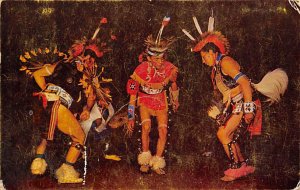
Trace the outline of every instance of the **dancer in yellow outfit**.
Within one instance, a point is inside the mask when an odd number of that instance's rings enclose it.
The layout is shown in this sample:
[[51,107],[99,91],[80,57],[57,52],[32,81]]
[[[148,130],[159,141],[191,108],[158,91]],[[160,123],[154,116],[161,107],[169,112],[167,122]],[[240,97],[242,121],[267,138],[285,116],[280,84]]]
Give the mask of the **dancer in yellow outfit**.
[[[38,146],[36,151],[37,157],[33,162],[31,168],[33,174],[43,174],[46,168],[47,167],[37,167],[41,161],[45,166],[45,161],[43,158],[46,148],[47,142],[53,140],[54,134],[56,127],[65,134],[70,136],[72,140],[72,143],[66,156],[65,163],[57,170],[56,174],[59,183],[80,183],[83,179],[79,177],[79,173],[74,169],[73,165],[77,160],[82,150],[85,139],[85,135],[78,121],[74,115],[74,113],[80,113],[81,105],[76,102],[81,88],[75,83],[77,75],[68,74],[77,69],[72,69],[68,63],[57,63],[46,65],[37,71],[33,72],[33,76],[36,82],[42,90],[35,94],[39,99],[43,107],[43,112],[40,113],[40,116],[45,123],[47,129],[44,134],[41,144]],[[52,75],[55,75],[49,83],[48,78]]]
[[[96,82],[92,76],[97,75],[96,70],[91,70],[91,68],[98,68],[95,65],[95,59],[102,57],[104,52],[100,50],[96,44],[96,36],[100,29],[100,25],[107,22],[106,18],[102,18],[98,27],[91,40],[84,39],[78,41],[70,48],[69,57],[65,56],[63,60],[54,63],[44,64],[33,72],[27,70],[26,73],[32,75],[41,90],[41,91],[34,94],[43,108],[41,112],[36,113],[40,119],[39,125],[44,126],[44,131],[41,142],[36,151],[36,157],[33,161],[31,167],[32,174],[42,174],[46,171],[47,164],[44,158],[44,154],[46,150],[47,142],[53,140],[54,134],[56,127],[65,134],[71,137],[72,141],[71,146],[66,156],[65,162],[61,166],[55,173],[59,183],[79,183],[83,181],[79,173],[75,170],[73,166],[76,162],[81,152],[83,152],[86,135],[78,120],[87,120],[89,117],[90,106],[94,103],[98,89],[92,83]],[[24,57],[20,57],[21,62],[27,62]],[[88,84],[85,80],[92,80]],[[27,54],[24,56],[30,59]],[[83,87],[79,86],[80,81]],[[101,90],[100,95],[104,95]]]

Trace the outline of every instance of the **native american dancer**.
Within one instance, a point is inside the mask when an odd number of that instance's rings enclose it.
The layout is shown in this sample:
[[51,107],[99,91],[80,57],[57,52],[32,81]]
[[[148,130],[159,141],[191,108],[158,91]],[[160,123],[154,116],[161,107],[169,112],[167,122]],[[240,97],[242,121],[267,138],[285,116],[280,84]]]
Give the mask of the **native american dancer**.
[[249,165],[248,159],[245,158],[241,151],[237,141],[240,135],[238,132],[244,129],[248,129],[252,135],[258,135],[261,133],[262,115],[261,103],[257,96],[257,91],[268,97],[270,102],[278,101],[280,100],[280,96],[283,95],[287,87],[288,82],[288,78],[285,72],[281,69],[277,69],[265,75],[261,82],[257,84],[251,83],[248,77],[240,71],[240,66],[232,57],[228,56],[229,48],[229,42],[219,31],[213,31],[214,20],[213,16],[209,18],[208,31],[203,34],[195,16],[193,18],[195,25],[202,39],[197,44],[197,40],[190,35],[187,31],[183,29],[183,32],[192,40],[196,43],[192,51],[200,53],[203,63],[213,68],[212,70],[211,79],[213,83],[214,89],[219,91],[223,96],[223,109],[221,112],[216,106],[212,106],[208,111],[208,115],[216,120],[219,124],[219,128],[217,132],[217,136],[223,147],[231,163],[229,168],[224,172],[225,176],[220,179],[224,181],[231,181],[254,172],[255,171],[255,167]]
[[[111,127],[108,127],[108,123],[114,114],[115,113],[114,109],[112,105],[112,99],[109,88],[104,88],[103,85],[104,84],[112,82],[112,79],[107,79],[103,77],[104,67],[100,67],[100,58],[107,52],[112,49],[106,47],[106,43],[105,43],[95,38],[100,30],[100,26],[107,23],[107,18],[102,18],[99,26],[96,30],[92,38],[88,40],[84,38],[81,40],[77,40],[72,46],[70,52],[71,56],[71,60],[75,61],[79,71],[83,73],[80,83],[85,91],[85,95],[87,99],[86,105],[83,107],[83,111],[80,116],[80,124],[84,131],[87,139],[90,128],[95,132],[95,140],[106,139],[106,137],[110,135]],[[119,156],[113,155],[105,155],[106,159],[120,160]],[[111,40],[116,40],[115,36],[111,35]],[[96,45],[97,42],[100,42],[100,46]],[[107,141],[105,145],[110,145]]]
[[[84,37],[82,40],[78,40],[72,45],[71,52],[71,59],[76,63],[78,70],[82,73],[82,77],[80,80],[80,85],[83,87],[87,101],[86,105],[83,107],[83,111],[80,116],[80,122],[85,133],[87,135],[92,126],[93,122],[97,123],[94,128],[99,133],[104,130],[107,123],[114,113],[114,109],[111,104],[112,99],[110,95],[110,90],[107,88],[103,88],[102,84],[111,82],[113,79],[107,79],[102,76],[104,71],[104,67],[98,66],[97,60],[102,57],[105,52],[109,51],[109,49],[99,48],[96,44],[93,36],[92,40],[88,40]],[[104,119],[103,115],[107,115]],[[98,29],[94,32],[97,33]],[[94,34],[95,37],[98,34]],[[103,112],[108,112],[107,114]]]
[[[36,151],[36,157],[33,161],[31,167],[32,173],[39,175],[44,174],[47,164],[44,158],[44,154],[46,150],[47,142],[53,140],[55,128],[57,127],[63,133],[70,136],[72,140],[71,146],[66,156],[66,160],[55,173],[59,183],[84,183],[84,178],[79,178],[80,174],[74,169],[73,165],[77,160],[81,152],[84,152],[84,146],[86,135],[77,118],[84,120],[89,118],[88,109],[92,102],[94,102],[96,92],[104,99],[110,98],[100,88],[98,78],[90,76],[96,76],[95,59],[103,56],[104,51],[100,51],[96,44],[97,40],[95,38],[100,29],[100,25],[107,22],[106,18],[102,18],[98,27],[90,41],[85,38],[80,41],[76,41],[69,52],[69,57],[65,54],[56,50],[52,51],[59,55],[62,54],[64,58],[56,62],[44,63],[32,61],[31,57],[39,57],[35,51],[26,52],[25,55],[19,58],[25,64],[20,70],[34,77],[35,81],[42,90],[34,94],[40,101],[44,109],[40,114],[41,119],[47,127],[45,135],[42,136],[42,141]],[[49,49],[45,49],[44,53],[49,57]],[[94,88],[94,83],[98,84],[98,88]],[[38,53],[42,52],[39,48]],[[85,97],[83,94],[82,90],[84,90]],[[101,81],[108,82],[105,79]],[[83,104],[86,100],[86,106]],[[83,85],[80,88],[79,84]],[[81,107],[84,107],[83,112]]]
[[[142,128],[142,151],[138,156],[138,162],[141,166],[139,171],[148,172],[150,165],[154,171],[159,174],[165,174],[164,168],[166,164],[163,154],[167,137],[168,116],[167,89],[169,86],[170,98],[175,112],[179,106],[178,101],[179,90],[176,83],[178,69],[171,63],[165,60],[164,59],[164,55],[170,44],[175,40],[172,38],[161,40],[161,35],[164,27],[168,24],[169,18],[165,17],[163,21],[162,26],[156,39],[153,39],[152,35],[148,36],[145,42],[147,47],[146,52],[147,56],[147,60],[142,62],[135,70],[127,84],[127,91],[130,96],[130,100],[128,108],[128,129],[132,132],[134,125],[134,117],[135,107],[138,106],[139,110]],[[149,135],[151,127],[151,116],[153,116],[157,119],[159,136],[156,149],[156,154],[152,155],[149,149],[149,145],[150,139]]]
[[[87,104],[83,107],[83,111],[80,117],[80,123],[87,137],[90,130],[92,129],[95,133],[95,140],[105,139],[105,137],[109,136],[111,131],[112,127],[108,127],[108,123],[113,116],[115,112],[111,102],[112,100],[109,88],[103,88],[103,83],[110,83],[113,79],[107,79],[102,76],[104,68],[99,67],[96,61],[99,57],[102,57],[103,53],[110,50],[101,48],[101,52],[95,44],[87,45],[89,42],[85,39],[84,39],[80,41],[78,40],[72,47],[73,59],[74,59],[79,69],[83,74],[80,84],[85,89],[85,93],[87,100]],[[105,158],[109,159],[120,160],[120,158],[115,155],[105,155]],[[83,48],[86,46],[88,48]],[[109,145],[108,143],[105,144]]]
[[[31,170],[32,174],[39,175],[44,174],[47,164],[44,156],[48,142],[52,142],[56,128],[65,134],[70,136],[72,140],[71,146],[68,151],[65,161],[57,171],[61,171],[63,177],[58,177],[58,183],[79,183],[83,181],[83,179],[79,177],[79,173],[74,169],[73,165],[77,160],[83,148],[83,144],[85,139],[85,135],[79,123],[73,113],[80,113],[82,109],[82,102],[78,101],[80,96],[81,87],[78,86],[79,80],[81,74],[76,68],[75,64],[66,63],[67,55],[61,52],[64,56],[59,61],[42,63],[43,62],[34,61],[35,58],[41,58],[40,54],[45,54],[50,57],[55,55],[49,53],[49,49],[47,48],[44,50],[39,49],[37,53],[35,50],[25,53],[24,57],[20,57],[21,61],[25,64],[21,69],[34,78],[41,91],[33,93],[36,98],[34,104],[38,104],[42,109],[34,113],[34,118],[40,118],[33,121],[39,121],[38,123],[34,122],[34,125],[41,128],[43,132],[41,138],[41,142],[37,147],[36,152],[36,156],[31,165]],[[57,48],[52,52],[57,52]],[[24,66],[28,64],[31,66]]]

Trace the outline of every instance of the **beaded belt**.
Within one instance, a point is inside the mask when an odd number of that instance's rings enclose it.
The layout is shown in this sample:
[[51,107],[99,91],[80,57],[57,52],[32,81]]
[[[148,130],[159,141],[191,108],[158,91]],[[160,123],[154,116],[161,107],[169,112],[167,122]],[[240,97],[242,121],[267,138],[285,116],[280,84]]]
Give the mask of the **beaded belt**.
[[48,92],[53,93],[59,96],[60,99],[63,104],[66,105],[69,109],[73,101],[73,99],[70,94],[69,94],[62,88],[58,86],[50,85],[48,87],[47,85],[46,92]]
[[141,90],[145,93],[148,94],[152,94],[152,95],[161,93],[163,90],[164,89],[153,89],[145,86],[141,86]]

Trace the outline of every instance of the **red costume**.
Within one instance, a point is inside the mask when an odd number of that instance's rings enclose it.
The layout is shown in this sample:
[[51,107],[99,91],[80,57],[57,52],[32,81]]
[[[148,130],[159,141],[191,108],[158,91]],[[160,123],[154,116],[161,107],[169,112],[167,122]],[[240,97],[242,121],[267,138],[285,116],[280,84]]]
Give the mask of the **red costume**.
[[[163,21],[158,35],[155,40],[150,34],[145,41],[145,45],[147,46],[145,53],[138,57],[142,63],[138,65],[127,84],[127,91],[130,96],[128,108],[128,131],[133,132],[135,114],[134,116],[136,103],[139,108],[142,130],[142,151],[138,156],[138,162],[141,166],[139,171],[147,173],[150,167],[158,174],[166,174],[163,169],[166,165],[165,159],[163,157],[165,146],[167,139],[168,117],[168,105],[166,91],[169,87],[170,97],[170,102],[172,105],[174,111],[177,111],[179,104],[178,102],[179,90],[176,83],[178,69],[171,63],[164,60],[164,54],[167,50],[170,44],[174,43],[174,38],[161,39],[161,35],[164,28],[171,18],[165,17]],[[157,142],[156,152],[153,157],[149,149],[150,140],[151,116],[155,117],[157,121],[157,128],[159,135]],[[146,61],[142,62],[143,56],[145,54]]]
[[153,65],[149,62],[143,62],[136,68],[134,72],[130,77],[140,85],[135,85],[135,90],[133,90],[133,94],[134,93],[138,92],[138,105],[142,105],[153,110],[165,110],[168,108],[167,103],[167,97],[165,88],[169,81],[176,81],[176,74],[178,70],[171,62],[164,61],[163,66],[159,71],[155,69]]

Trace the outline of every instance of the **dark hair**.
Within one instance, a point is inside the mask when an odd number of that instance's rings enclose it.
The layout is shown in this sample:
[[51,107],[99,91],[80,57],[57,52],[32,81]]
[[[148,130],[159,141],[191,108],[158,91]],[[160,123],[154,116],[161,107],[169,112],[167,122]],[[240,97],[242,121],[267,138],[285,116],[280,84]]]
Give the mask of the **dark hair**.
[[84,56],[85,56],[89,55],[94,58],[96,58],[94,59],[98,58],[95,52],[89,49],[87,49],[86,51],[85,49]]
[[215,54],[216,52],[221,53],[220,50],[214,43],[210,42],[206,44],[201,50],[201,51],[208,52],[210,50],[212,50]]

